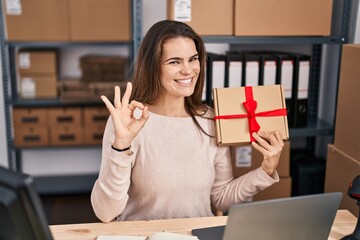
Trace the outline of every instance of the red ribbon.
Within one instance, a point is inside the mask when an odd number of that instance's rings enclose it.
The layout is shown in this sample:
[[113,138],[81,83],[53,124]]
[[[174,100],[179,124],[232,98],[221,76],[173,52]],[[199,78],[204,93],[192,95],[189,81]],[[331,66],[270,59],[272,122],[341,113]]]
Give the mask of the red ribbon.
[[282,116],[286,116],[288,111],[284,108],[273,110],[260,112],[256,113],[255,111],[257,107],[257,103],[258,102],[253,99],[253,94],[252,87],[250,86],[246,86],[245,88],[245,92],[246,100],[243,104],[248,114],[223,115],[214,117],[215,120],[222,119],[229,119],[248,118],[250,141],[251,142],[255,141],[256,140],[252,137],[252,133],[255,132],[257,133],[260,129],[260,126],[256,120],[256,117],[265,117]]

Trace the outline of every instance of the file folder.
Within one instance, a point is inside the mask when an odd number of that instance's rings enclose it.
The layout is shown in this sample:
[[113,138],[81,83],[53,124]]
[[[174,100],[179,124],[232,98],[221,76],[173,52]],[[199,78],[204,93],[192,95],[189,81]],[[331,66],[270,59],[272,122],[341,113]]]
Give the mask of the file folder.
[[242,85],[242,79],[243,61],[243,57],[240,53],[236,52],[227,52],[226,55],[226,59],[225,80],[225,87],[241,87]]
[[246,52],[244,52],[243,64],[242,81],[242,85],[245,86],[258,86],[260,77],[259,73],[260,67],[260,57],[257,55],[252,53]]
[[291,54],[278,52],[272,52],[272,54],[276,59],[276,84],[283,84],[286,106],[286,107],[288,114],[288,125],[289,127],[293,127],[293,114],[294,104],[293,87],[294,65],[294,58]]
[[308,96],[310,76],[310,59],[311,59],[309,55],[299,54],[293,54],[294,58],[294,67],[293,86],[294,84],[293,91],[294,104],[293,113],[293,122],[292,127],[296,128],[305,127],[307,126],[308,110]]
[[260,85],[275,85],[276,83],[276,69],[277,71],[276,58],[272,55],[263,53],[259,56],[261,56],[260,71],[260,79],[259,81]]
[[225,86],[225,78],[226,60],[226,56],[221,54],[217,54],[208,52],[207,54],[206,75],[206,102],[210,105],[212,105],[213,101],[212,94],[212,89],[215,88],[224,88]]

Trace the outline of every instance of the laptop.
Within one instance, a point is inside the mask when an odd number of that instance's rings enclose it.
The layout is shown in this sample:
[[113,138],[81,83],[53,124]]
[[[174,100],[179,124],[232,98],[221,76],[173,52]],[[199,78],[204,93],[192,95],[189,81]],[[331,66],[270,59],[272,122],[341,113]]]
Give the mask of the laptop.
[[342,198],[342,192],[334,192],[332,193],[317,194],[302,196],[276,199],[238,204],[231,207],[229,211],[228,218],[226,226],[223,226],[195,229],[191,232],[201,240],[248,240],[255,239],[280,240],[284,239],[289,240],[310,240],[314,239],[318,240],[327,239],[331,230],[333,222]]

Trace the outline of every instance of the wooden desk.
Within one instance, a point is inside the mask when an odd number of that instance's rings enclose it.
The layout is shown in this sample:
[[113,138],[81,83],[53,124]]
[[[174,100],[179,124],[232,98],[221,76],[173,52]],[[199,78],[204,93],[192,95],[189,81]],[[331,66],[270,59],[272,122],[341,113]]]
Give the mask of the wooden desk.
[[[180,219],[157,220],[147,221],[138,221],[103,223],[73,224],[65,225],[55,225],[49,226],[55,240],[95,240],[98,235],[137,235],[146,236],[162,230],[190,235],[192,229],[197,228],[224,225],[226,224],[227,216],[222,216],[220,217],[188,218]],[[344,236],[353,232],[357,221],[356,217],[346,210],[338,210],[329,238],[329,240],[337,240]]]

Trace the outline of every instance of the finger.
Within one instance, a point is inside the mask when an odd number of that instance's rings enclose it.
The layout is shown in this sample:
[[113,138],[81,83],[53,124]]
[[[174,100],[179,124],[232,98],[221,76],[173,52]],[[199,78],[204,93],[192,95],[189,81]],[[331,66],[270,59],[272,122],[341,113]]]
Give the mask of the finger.
[[[266,140],[261,137],[256,133],[254,132],[252,135],[257,142],[258,144],[267,149],[270,149],[271,147],[271,146]],[[263,132],[262,134],[264,134]]]
[[142,114],[138,120],[138,121],[142,127],[143,125],[144,127],[144,125],[148,119],[149,118],[148,109],[148,108],[149,107],[145,106],[142,112]]
[[142,110],[144,109],[144,105],[140,102],[133,100],[128,106],[129,109],[133,111],[137,108],[141,109]]
[[105,104],[108,110],[111,112],[115,109],[111,102],[109,100],[106,96],[102,95],[101,98],[102,100]]
[[128,81],[125,92],[122,99],[122,105],[123,107],[127,107],[129,103],[129,100],[131,96],[132,88],[132,84],[129,82]]
[[120,88],[119,86],[115,86],[114,89],[114,104],[115,108],[119,108],[121,107],[120,94]]
[[281,147],[284,147],[284,142],[279,132],[280,131],[275,131],[275,136],[277,139]]
[[250,144],[264,156],[266,155],[268,151],[262,147],[257,143],[255,142],[253,142]]

